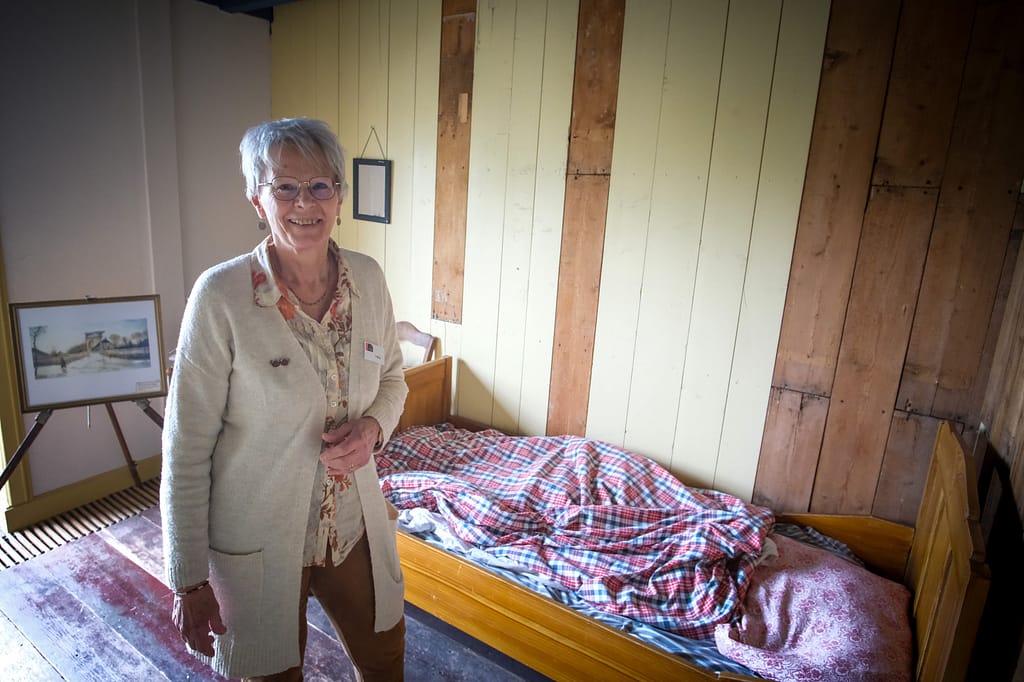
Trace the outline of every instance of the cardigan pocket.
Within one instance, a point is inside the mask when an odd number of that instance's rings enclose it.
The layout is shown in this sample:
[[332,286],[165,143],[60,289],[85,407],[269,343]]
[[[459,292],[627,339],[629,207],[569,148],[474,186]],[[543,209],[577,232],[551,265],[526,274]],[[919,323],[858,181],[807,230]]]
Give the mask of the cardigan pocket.
[[397,548],[398,516],[398,511],[390,502],[385,499],[388,521],[388,526],[390,533],[387,543],[388,552],[387,563],[392,579],[399,583],[403,582],[403,574]]
[[211,579],[219,602],[222,618],[230,633],[236,634],[241,630],[251,631],[260,624],[263,600],[263,550],[245,554],[229,554],[210,548]]

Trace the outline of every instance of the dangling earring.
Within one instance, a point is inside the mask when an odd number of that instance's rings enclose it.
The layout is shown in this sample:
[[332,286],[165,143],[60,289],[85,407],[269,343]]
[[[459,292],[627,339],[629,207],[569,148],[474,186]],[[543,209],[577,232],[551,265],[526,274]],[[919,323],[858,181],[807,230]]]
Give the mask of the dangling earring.
[[341,221],[340,216],[339,214],[336,218],[336,226],[341,226]]
[[258,222],[258,228],[261,232],[262,231],[267,229],[267,225],[265,221],[261,218]]

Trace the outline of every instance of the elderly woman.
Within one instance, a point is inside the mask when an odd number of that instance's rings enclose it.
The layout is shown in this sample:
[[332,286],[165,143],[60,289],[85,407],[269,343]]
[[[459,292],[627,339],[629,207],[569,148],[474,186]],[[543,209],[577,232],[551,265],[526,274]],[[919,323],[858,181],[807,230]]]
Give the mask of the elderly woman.
[[404,585],[395,544],[395,512],[383,498],[372,456],[395,429],[407,394],[390,297],[381,268],[370,257],[338,248],[330,236],[347,190],[343,155],[337,139],[325,123],[307,118],[266,122],[247,131],[240,146],[248,197],[271,234],[252,251],[209,269],[196,282],[185,311],[166,410],[161,497],[167,582],[174,592],[173,619],[189,649],[225,676],[278,680],[301,679],[306,635],[305,607],[310,591],[318,598],[365,680],[402,679],[404,660]]

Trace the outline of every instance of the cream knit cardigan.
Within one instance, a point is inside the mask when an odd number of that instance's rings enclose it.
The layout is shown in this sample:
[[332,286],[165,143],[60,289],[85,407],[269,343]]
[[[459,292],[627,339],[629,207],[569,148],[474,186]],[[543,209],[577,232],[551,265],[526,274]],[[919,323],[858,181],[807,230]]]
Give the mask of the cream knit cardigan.
[[[304,543],[314,485],[323,466],[318,458],[326,412],[325,395],[319,379],[277,307],[255,304],[251,273],[255,251],[209,269],[199,277],[186,305],[165,412],[161,497],[167,585],[177,589],[210,578],[228,633],[216,637],[214,658],[197,655],[219,673],[231,677],[271,674],[299,665],[297,618]],[[397,425],[407,393],[390,297],[380,266],[366,255],[341,251],[352,275],[352,326],[348,392],[350,418],[368,415],[378,420],[386,440]],[[403,614],[404,584],[395,543],[395,513],[382,495],[373,458],[354,474],[370,545],[375,597],[375,627],[378,632],[392,628]],[[384,364],[375,363],[363,350],[366,342],[384,347]],[[289,363],[270,364],[285,357]]]

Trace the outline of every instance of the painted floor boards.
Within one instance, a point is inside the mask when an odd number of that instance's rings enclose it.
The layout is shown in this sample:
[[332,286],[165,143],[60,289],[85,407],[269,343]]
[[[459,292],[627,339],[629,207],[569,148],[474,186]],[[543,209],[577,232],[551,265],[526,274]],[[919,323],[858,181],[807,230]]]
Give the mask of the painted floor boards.
[[[159,577],[163,573],[159,510],[155,507],[0,572],[0,675],[6,682],[66,680],[107,682],[149,680],[222,680],[186,652],[170,620],[171,596]],[[414,607],[407,605],[406,679],[412,682],[427,681],[474,682],[481,680],[498,682],[537,681],[546,678]],[[310,600],[308,615],[310,629],[304,673],[306,680],[339,682],[357,679],[350,662],[315,598]]]

